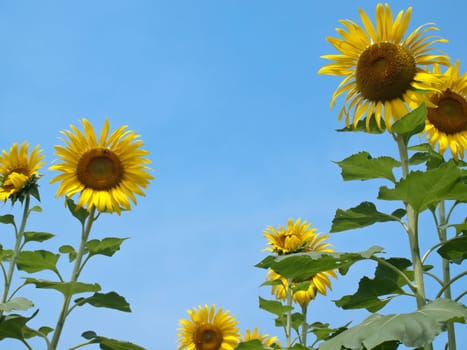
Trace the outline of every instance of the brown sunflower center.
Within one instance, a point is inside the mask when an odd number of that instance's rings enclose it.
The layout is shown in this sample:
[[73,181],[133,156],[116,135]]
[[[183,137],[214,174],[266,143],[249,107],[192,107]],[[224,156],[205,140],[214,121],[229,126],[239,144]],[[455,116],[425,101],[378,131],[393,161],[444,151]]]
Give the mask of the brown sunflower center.
[[194,338],[194,342],[196,346],[196,350],[219,350],[222,344],[223,338],[221,330],[217,326],[209,324],[205,324],[198,327],[195,333]]
[[429,108],[427,117],[432,124],[439,130],[448,134],[453,134],[464,131],[467,131],[467,102],[465,98],[449,89],[448,89],[442,93],[435,96],[431,101],[439,107],[435,108]]
[[360,56],[358,60],[356,72],[356,84],[358,89],[365,99],[372,101],[380,101],[382,102],[402,97],[405,92],[409,89],[416,73],[416,63],[414,57],[405,47],[387,42],[376,43],[367,48]]
[[85,187],[97,190],[108,190],[115,187],[121,182],[123,175],[123,168],[120,159],[111,150],[101,148],[103,149],[93,149],[83,154],[78,163],[77,170],[77,176],[80,182],[85,185]]

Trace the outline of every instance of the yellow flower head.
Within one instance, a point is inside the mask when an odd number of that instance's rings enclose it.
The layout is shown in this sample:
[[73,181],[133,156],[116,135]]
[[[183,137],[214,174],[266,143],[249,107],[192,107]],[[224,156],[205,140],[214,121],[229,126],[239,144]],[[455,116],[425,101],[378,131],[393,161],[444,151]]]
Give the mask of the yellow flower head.
[[226,311],[221,308],[217,311],[214,305],[210,306],[206,305],[187,311],[191,319],[181,319],[179,331],[181,332],[176,335],[179,337],[179,345],[178,350],[234,350],[239,341],[240,335],[237,326],[238,321]]
[[288,254],[303,251],[310,251],[310,245],[316,246],[317,245],[319,249],[326,248],[329,244],[325,243],[321,245],[321,241],[328,237],[323,237],[319,238],[315,228],[310,228],[311,224],[304,221],[303,222],[299,219],[295,221],[289,217],[287,227],[279,226],[277,230],[271,226],[267,227],[263,234],[267,238],[269,247],[264,250],[275,252],[279,255]]
[[250,329],[246,329],[245,335],[242,337],[241,342],[247,342],[253,340],[259,340],[262,344],[264,346],[269,347],[273,344],[276,344],[280,346],[280,342],[279,342],[277,337],[275,336],[270,337],[268,334],[263,334],[259,332],[257,327],[256,326],[252,332]]
[[459,72],[459,60],[453,66],[449,66],[443,75],[438,64],[433,67],[433,74],[437,74],[441,79],[436,83],[431,84],[438,91],[427,95],[433,107],[429,107],[424,130],[428,141],[434,148],[437,144],[442,155],[448,147],[455,159],[464,158],[464,152],[467,148],[467,73],[465,72],[461,75]]
[[338,96],[347,92],[344,104],[339,113],[339,121],[346,114],[346,124],[350,125],[350,114],[354,114],[352,123],[354,128],[362,118],[366,117],[366,124],[368,129],[371,118],[374,118],[380,130],[382,118],[390,132],[391,122],[398,120],[409,112],[410,108],[416,107],[417,93],[415,89],[428,90],[432,89],[430,83],[438,79],[426,71],[425,66],[435,64],[447,65],[449,61],[445,55],[438,53],[430,46],[435,43],[447,41],[432,35],[438,28],[430,24],[420,26],[404,38],[409,23],[412,7],[408,8],[406,12],[400,11],[394,19],[389,5],[379,3],[376,7],[376,25],[374,26],[366,13],[361,8],[359,11],[363,27],[351,20],[340,20],[344,28],[335,29],[342,38],[328,37],[327,40],[341,53],[321,56],[333,62],[321,68],[318,73],[345,77],[334,92],[331,102],[331,109],[335,103]]
[[46,163],[41,161],[44,157],[39,149],[39,145],[35,146],[28,157],[28,149],[29,145],[24,141],[18,150],[18,142],[12,145],[9,153],[3,149],[0,158],[0,200],[6,201],[7,199],[11,199],[13,203],[18,199],[22,201],[26,193],[30,193],[37,198],[39,197],[37,189],[37,181],[39,177],[38,169]]
[[56,195],[70,197],[79,193],[77,206],[89,209],[94,206],[99,212],[117,212],[119,215],[122,209],[131,210],[130,200],[136,205],[135,193],[144,197],[143,189],[147,188],[149,181],[154,178],[148,173],[150,160],[144,157],[150,152],[141,149],[143,142],[134,131],[126,130],[128,126],[122,126],[109,135],[109,121],[106,119],[98,140],[91,124],[87,119],[83,119],[84,134],[75,125],[70,125],[71,130],[65,130],[61,132],[67,139],[65,140],[66,146],[55,145],[55,153],[60,162],[49,168],[62,173],[52,179],[50,183],[61,182]]

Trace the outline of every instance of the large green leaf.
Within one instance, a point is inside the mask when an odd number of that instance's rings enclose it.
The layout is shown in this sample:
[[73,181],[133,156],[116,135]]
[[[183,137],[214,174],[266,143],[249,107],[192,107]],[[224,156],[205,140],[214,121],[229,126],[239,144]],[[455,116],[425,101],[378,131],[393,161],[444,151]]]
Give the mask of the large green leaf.
[[372,158],[368,152],[359,152],[339,162],[335,162],[341,167],[341,175],[345,181],[352,180],[365,180],[379,178],[385,178],[395,183],[395,179],[392,171],[394,167],[400,166],[400,162],[390,157],[384,157]]
[[446,322],[453,321],[465,323],[467,319],[467,308],[463,305],[447,299],[438,299],[425,305],[419,310],[411,313],[386,315],[374,314],[369,317],[360,324],[343,332],[320,345],[319,350],[333,350],[342,348],[353,350],[373,349],[377,346],[386,342],[393,342],[397,341],[411,348],[417,348],[425,345],[431,343],[438,334],[445,329]]
[[71,295],[83,293],[88,292],[99,292],[101,289],[100,285],[96,283],[95,284],[91,284],[79,282],[59,282],[44,280],[42,279],[26,278],[25,281],[26,284],[35,284],[36,288],[45,289],[53,289],[58,291],[64,295]]
[[45,270],[57,271],[56,264],[60,255],[44,250],[38,250],[34,251],[21,251],[16,262],[18,269],[25,271],[29,273],[33,273]]
[[14,216],[10,214],[5,214],[7,215],[1,215],[0,218],[0,223],[7,224],[14,224]]
[[95,239],[87,242],[86,247],[88,249],[90,256],[99,255],[103,255],[111,257],[115,252],[119,250],[121,245],[123,241],[128,238],[122,238],[108,237],[101,240]]
[[88,340],[89,340],[89,344],[99,344],[101,350],[145,350],[145,348],[139,346],[129,342],[108,338],[102,336],[98,336],[95,332],[91,331],[87,331],[81,335]]
[[30,317],[26,317],[15,314],[5,316],[0,319],[0,341],[6,338],[10,338],[17,339],[23,341],[26,337],[26,333],[30,331],[30,328],[26,326],[26,323],[33,318],[37,314],[38,310]]
[[337,209],[335,216],[332,222],[332,226],[330,232],[339,232],[368,226],[378,222],[397,221],[405,214],[405,210],[401,209],[394,212],[390,215],[379,212],[374,204],[370,202],[362,202],[357,206],[347,210]]
[[[379,310],[383,307],[396,296],[404,293],[401,287],[406,284],[406,280],[389,267],[380,262],[376,268],[374,279],[364,277],[360,280],[358,289],[356,293],[352,295],[347,295],[336,301],[336,305],[345,309],[355,309],[364,308],[371,312],[375,312]],[[388,259],[379,259],[393,266],[405,273],[405,269],[412,264],[409,260],[402,258],[392,258]],[[381,299],[380,296],[387,296]]]
[[131,312],[130,306],[125,298],[114,292],[104,293],[96,293],[90,297],[84,298],[79,298],[74,301],[80,306],[85,304],[89,304],[95,307],[102,307],[107,308],[114,309],[126,312]]
[[294,308],[286,305],[283,305],[280,301],[274,300],[268,300],[261,297],[259,297],[259,307],[264,310],[274,314],[274,315],[281,316],[285,314],[287,312],[293,309]]
[[72,198],[66,198],[66,205],[70,212],[75,218],[79,220],[82,225],[84,225],[85,221],[89,215],[89,212],[85,209],[81,207],[78,207],[75,203]]
[[34,305],[31,300],[28,299],[23,297],[19,297],[10,300],[4,303],[0,303],[0,311],[6,312],[10,312],[13,310],[19,310],[24,311],[34,306]]
[[467,234],[459,237],[454,238],[445,242],[437,251],[443,258],[449,260],[458,264],[462,263],[463,260],[467,258]]
[[350,266],[358,261],[371,258],[377,253],[381,252],[383,248],[377,246],[373,246],[366,251],[355,253],[329,253],[317,252],[301,253],[279,256],[268,256],[255,266],[262,268],[270,268],[285,278],[292,278],[298,282],[303,281],[320,272],[339,269],[341,274],[345,274]]
[[416,212],[421,212],[426,209],[431,205],[435,204],[444,199],[467,199],[467,185],[460,180],[462,174],[461,170],[451,161],[441,165],[437,168],[429,170],[425,172],[417,171],[409,173],[406,178],[396,183],[395,188],[391,189],[384,186],[380,188],[378,198],[386,200],[401,200],[411,205]]
[[410,137],[419,133],[424,130],[425,125],[425,121],[427,113],[427,109],[424,103],[414,110],[410,112],[402,118],[395,122],[392,126],[392,132],[403,136],[407,143]]

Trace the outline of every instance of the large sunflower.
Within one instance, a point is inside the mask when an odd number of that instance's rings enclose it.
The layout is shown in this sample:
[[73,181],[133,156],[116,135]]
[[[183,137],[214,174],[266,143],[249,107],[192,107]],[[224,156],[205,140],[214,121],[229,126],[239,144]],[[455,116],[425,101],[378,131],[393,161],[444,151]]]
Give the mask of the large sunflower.
[[200,306],[196,309],[187,311],[191,319],[181,319],[180,322],[181,327],[179,329],[180,333],[176,334],[179,338],[179,350],[233,350],[239,342],[239,335],[237,325],[238,321],[226,311],[221,308],[217,311],[214,305],[209,306],[205,305],[204,307]]
[[254,340],[259,340],[262,344],[264,346],[269,347],[274,344],[279,345],[280,345],[280,341],[279,343],[277,336],[269,336],[269,334],[261,334],[256,326],[252,332],[250,329],[246,329],[246,331],[244,335],[241,340],[242,342],[246,342]]
[[347,91],[344,104],[339,113],[339,121],[346,114],[346,124],[350,125],[350,115],[352,115],[354,128],[361,119],[366,117],[366,124],[368,129],[372,115],[380,129],[382,118],[389,131],[393,120],[398,120],[416,106],[417,89],[428,90],[432,88],[430,83],[437,78],[425,71],[425,66],[435,64],[447,65],[449,61],[447,57],[431,48],[432,44],[447,41],[429,33],[439,29],[431,24],[419,26],[404,39],[404,35],[408,27],[412,8],[408,8],[406,12],[400,11],[394,20],[389,5],[379,3],[376,7],[376,26],[374,26],[365,12],[359,8],[363,28],[351,20],[341,20],[340,23],[345,27],[336,29],[342,38],[328,37],[327,40],[341,53],[321,56],[333,62],[321,68],[318,73],[345,77],[333,94],[330,107],[334,106],[337,97]]
[[38,196],[37,191],[37,181],[39,177],[38,169],[46,163],[41,161],[44,157],[39,149],[39,145],[36,145],[28,157],[28,150],[29,146],[27,142],[23,142],[18,150],[18,142],[12,145],[9,152],[3,149],[0,158],[0,200],[5,201],[10,198],[13,202],[17,199],[22,199],[25,191],[31,190],[31,194]]
[[143,142],[134,131],[126,130],[128,126],[122,126],[109,135],[109,121],[106,119],[98,140],[91,124],[87,119],[83,119],[84,134],[74,125],[70,126],[71,130],[65,130],[61,132],[67,139],[65,140],[66,146],[55,145],[55,153],[61,162],[49,168],[63,173],[52,179],[50,183],[61,182],[56,195],[70,197],[79,193],[77,206],[88,208],[94,207],[100,212],[116,212],[120,214],[122,208],[126,210],[131,209],[130,200],[136,205],[135,193],[144,197],[143,189],[147,187],[149,182],[153,177],[148,173],[150,160],[144,157],[150,152],[141,149]]
[[[327,237],[324,237],[317,239],[316,228],[310,228],[311,224],[304,221],[302,223],[301,219],[294,220],[289,217],[287,227],[280,226],[276,229],[269,225],[263,233],[268,241],[269,247],[264,250],[275,252],[279,255],[288,254],[303,251],[309,248],[311,244],[322,246],[319,243]],[[328,247],[327,243],[323,246]]]
[[459,68],[460,64],[457,60],[454,65],[448,67],[443,75],[438,64],[433,67],[433,73],[439,75],[440,79],[438,83],[433,85],[439,92],[432,93],[428,95],[430,102],[437,107],[430,108],[429,106],[425,125],[425,131],[427,140],[434,148],[437,144],[442,155],[448,147],[455,159],[464,158],[464,152],[467,148],[467,73],[459,74]]

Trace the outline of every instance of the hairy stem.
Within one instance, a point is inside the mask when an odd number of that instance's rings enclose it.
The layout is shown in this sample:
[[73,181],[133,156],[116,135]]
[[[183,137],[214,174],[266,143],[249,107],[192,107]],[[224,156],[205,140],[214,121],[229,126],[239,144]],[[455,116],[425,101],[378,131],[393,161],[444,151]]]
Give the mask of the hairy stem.
[[286,304],[288,309],[286,313],[286,326],[285,330],[286,340],[286,348],[290,347],[292,342],[291,337],[291,333],[292,321],[291,316],[292,318],[292,297],[293,293],[292,288],[292,279],[288,279],[287,287],[286,292]]
[[307,303],[301,305],[301,309],[303,318],[303,321],[301,331],[301,345],[305,346],[306,348],[307,344],[307,335],[308,331],[307,314],[308,307],[309,303]]

